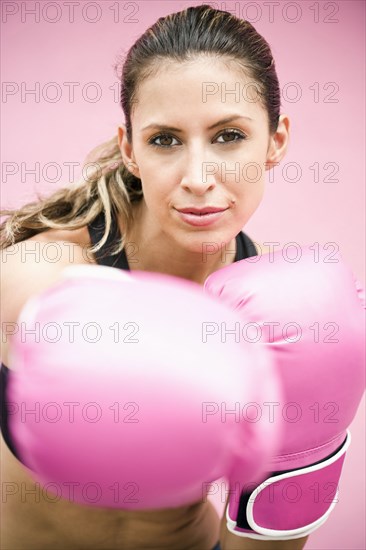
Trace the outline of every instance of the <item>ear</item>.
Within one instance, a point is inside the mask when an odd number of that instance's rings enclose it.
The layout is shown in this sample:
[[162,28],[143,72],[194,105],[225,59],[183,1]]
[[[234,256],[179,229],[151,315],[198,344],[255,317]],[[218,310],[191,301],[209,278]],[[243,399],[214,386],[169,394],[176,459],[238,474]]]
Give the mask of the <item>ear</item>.
[[125,124],[118,127],[118,143],[121,153],[122,159],[124,164],[128,170],[130,172],[137,177],[140,178],[140,174],[139,171],[138,166],[135,161],[132,144],[128,141],[127,136],[127,132]]
[[286,153],[289,141],[289,135],[290,121],[288,115],[280,115],[277,129],[275,133],[269,137],[269,142],[266,160],[266,170],[268,170],[279,164],[284,157]]

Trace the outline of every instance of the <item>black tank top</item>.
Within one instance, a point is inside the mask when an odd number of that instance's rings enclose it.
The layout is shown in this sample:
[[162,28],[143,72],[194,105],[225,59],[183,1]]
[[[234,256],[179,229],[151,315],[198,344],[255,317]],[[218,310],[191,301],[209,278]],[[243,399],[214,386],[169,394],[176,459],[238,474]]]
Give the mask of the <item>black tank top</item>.
[[[98,264],[122,269],[129,270],[129,266],[124,248],[119,254],[112,256],[111,251],[116,239],[120,237],[119,229],[115,217],[112,216],[112,226],[105,245],[94,255]],[[11,437],[8,425],[8,411],[6,405],[7,401],[6,396],[6,390],[11,372],[5,364],[1,362],[0,375],[0,426],[3,437],[11,452],[21,461]],[[240,232],[236,237],[236,253],[234,261],[239,261],[257,255],[257,251],[253,242],[244,232]],[[93,246],[100,240],[103,235],[105,227],[105,216],[103,211],[88,226],[89,235]]]

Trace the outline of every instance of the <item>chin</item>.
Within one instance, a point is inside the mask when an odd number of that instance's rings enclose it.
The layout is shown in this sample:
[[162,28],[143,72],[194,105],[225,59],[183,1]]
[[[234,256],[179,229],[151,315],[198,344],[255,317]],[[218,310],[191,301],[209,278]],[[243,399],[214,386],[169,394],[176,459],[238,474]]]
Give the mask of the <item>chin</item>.
[[229,243],[232,239],[231,234],[226,230],[225,232],[217,230],[215,231],[206,231],[190,232],[187,237],[182,244],[189,251],[193,253],[201,253],[206,252],[213,254],[219,251],[221,246],[225,243]]

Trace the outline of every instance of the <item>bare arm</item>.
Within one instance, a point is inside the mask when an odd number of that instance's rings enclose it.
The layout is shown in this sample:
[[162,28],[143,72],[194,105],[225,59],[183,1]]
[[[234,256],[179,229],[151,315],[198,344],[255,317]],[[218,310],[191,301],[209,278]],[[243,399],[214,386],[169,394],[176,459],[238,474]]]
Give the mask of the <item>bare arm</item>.
[[10,368],[8,357],[12,333],[18,329],[16,321],[21,310],[27,300],[32,296],[44,290],[59,280],[62,269],[68,265],[86,263],[83,254],[82,247],[63,242],[52,242],[57,253],[57,261],[48,261],[47,249],[48,243],[37,236],[21,242],[8,249],[2,250],[0,254],[0,286],[1,306],[0,310],[1,326],[1,360]]

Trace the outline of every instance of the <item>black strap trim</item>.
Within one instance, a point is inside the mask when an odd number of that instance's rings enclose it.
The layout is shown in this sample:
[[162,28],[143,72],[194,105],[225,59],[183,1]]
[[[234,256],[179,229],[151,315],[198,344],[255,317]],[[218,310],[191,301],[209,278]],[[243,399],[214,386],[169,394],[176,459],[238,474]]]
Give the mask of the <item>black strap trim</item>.
[[234,261],[235,262],[245,259],[249,257],[258,256],[255,246],[253,242],[244,232],[240,232],[236,237],[236,253]]
[[10,376],[10,371],[5,364],[1,363],[0,374],[0,425],[3,438],[11,452],[12,452],[17,459],[21,461],[20,457],[16,450],[15,444],[12,440],[9,429],[8,420],[8,416],[7,397],[6,399],[8,385]]
[[[128,262],[124,248],[118,255],[111,255],[111,251],[116,242],[120,238],[120,234],[117,222],[113,214],[112,215],[112,226],[106,242],[99,251],[94,254],[98,264],[128,270],[130,269],[128,263]],[[105,227],[105,215],[103,211],[88,225],[89,236],[94,247],[101,239],[104,233]]]

